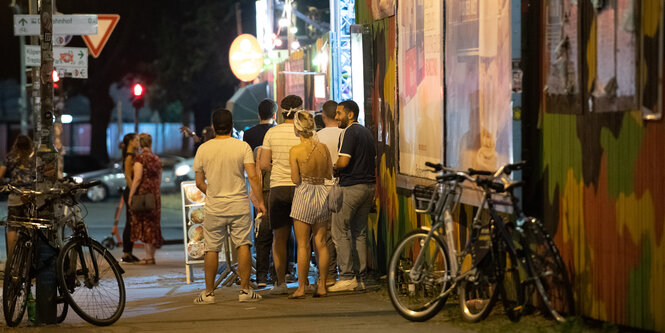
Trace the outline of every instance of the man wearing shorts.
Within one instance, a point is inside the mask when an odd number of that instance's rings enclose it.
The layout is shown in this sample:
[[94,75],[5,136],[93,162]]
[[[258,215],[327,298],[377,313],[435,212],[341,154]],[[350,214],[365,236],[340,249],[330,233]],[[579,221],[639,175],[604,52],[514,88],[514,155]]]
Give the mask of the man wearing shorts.
[[286,253],[288,240],[291,233],[293,222],[290,215],[295,186],[291,178],[291,170],[289,162],[289,152],[292,147],[300,143],[300,139],[294,134],[293,119],[297,111],[302,109],[302,99],[294,95],[288,95],[280,103],[285,122],[269,129],[264,138],[262,152],[259,163],[262,170],[271,170],[270,182],[269,207],[270,224],[273,231],[273,257],[277,278],[270,294],[287,294],[285,277],[287,257]]
[[[194,300],[194,304],[214,304],[214,284],[218,266],[218,254],[224,243],[225,237],[230,237],[237,250],[238,266],[242,290],[239,295],[239,302],[251,302],[261,300],[261,296],[249,288],[249,279],[251,267],[251,217],[249,200],[244,175],[246,171],[252,191],[260,194],[261,186],[255,166],[252,150],[247,143],[231,137],[233,122],[231,112],[224,109],[216,109],[212,115],[212,126],[217,137],[202,144],[197,151],[194,161],[195,178],[197,187],[205,194],[205,215],[203,224],[205,249],[204,268],[206,289]],[[257,208],[262,214],[266,212],[263,198],[259,195]],[[230,235],[226,234],[229,227]]]

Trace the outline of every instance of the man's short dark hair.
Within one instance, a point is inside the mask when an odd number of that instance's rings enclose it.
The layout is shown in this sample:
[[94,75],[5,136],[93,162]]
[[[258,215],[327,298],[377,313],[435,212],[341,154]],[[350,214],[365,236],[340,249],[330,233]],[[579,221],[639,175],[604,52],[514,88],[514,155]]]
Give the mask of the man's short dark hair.
[[357,121],[359,114],[359,108],[357,104],[357,103],[352,100],[346,100],[338,104],[341,106],[348,112],[353,112],[353,119]]
[[265,100],[261,101],[258,107],[258,111],[259,117],[262,120],[267,120],[272,118],[277,109],[277,106],[275,102],[270,99],[263,99]]
[[335,119],[336,111],[336,109],[338,105],[339,104],[332,100],[328,100],[323,104],[322,109],[322,114],[323,114],[329,119]]
[[302,100],[299,96],[293,95],[289,95],[282,99],[280,106],[282,109],[282,113],[285,119],[291,119],[295,116],[295,112],[291,112],[290,116],[287,112],[291,109],[294,109],[299,108],[303,105],[303,101]]
[[211,122],[215,131],[215,135],[228,135],[231,133],[233,125],[232,113],[228,110],[223,108],[219,108],[214,110],[211,117]]

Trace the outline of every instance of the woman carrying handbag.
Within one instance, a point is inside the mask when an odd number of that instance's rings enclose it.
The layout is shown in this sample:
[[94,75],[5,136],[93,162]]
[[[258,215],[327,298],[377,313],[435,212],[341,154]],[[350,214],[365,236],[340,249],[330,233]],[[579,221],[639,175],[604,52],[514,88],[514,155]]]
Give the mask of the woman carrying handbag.
[[152,140],[151,135],[142,132],[139,136],[139,141],[142,151],[134,160],[134,176],[129,196],[128,205],[132,211],[131,218],[131,237],[132,241],[140,241],[144,243],[146,253],[145,258],[136,264],[146,264],[150,265],[155,264],[155,252],[163,243],[160,224],[161,208],[160,187],[162,166],[160,160],[151,150]]

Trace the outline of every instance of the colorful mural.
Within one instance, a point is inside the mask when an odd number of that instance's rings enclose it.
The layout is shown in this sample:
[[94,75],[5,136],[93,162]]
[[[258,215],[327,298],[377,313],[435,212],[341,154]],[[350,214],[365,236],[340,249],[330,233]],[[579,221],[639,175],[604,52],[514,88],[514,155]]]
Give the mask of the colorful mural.
[[[522,153],[535,165],[525,177],[529,182],[525,195],[528,211],[542,217],[553,235],[571,274],[579,315],[644,329],[665,331],[665,203],[665,125],[662,120],[655,121],[643,120],[644,112],[626,110],[625,103],[602,102],[612,106],[605,113],[593,112],[582,102],[592,95],[596,103],[607,97],[599,93],[613,91],[612,76],[616,74],[617,92],[629,96],[634,92],[627,84],[632,73],[613,65],[606,71],[604,54],[629,37],[617,35],[613,40],[599,40],[599,26],[630,32],[630,27],[640,28],[638,40],[645,42],[637,56],[639,103],[651,111],[662,108],[662,87],[658,79],[662,74],[662,59],[657,58],[661,47],[663,0],[608,1],[576,0],[527,0],[524,9],[523,52],[532,58],[525,65],[523,132],[525,141]],[[386,263],[397,240],[411,230],[429,222],[415,215],[409,195],[413,181],[397,173],[396,130],[398,115],[396,99],[396,18],[391,17],[373,20],[371,0],[358,0],[356,4],[356,23],[371,25],[374,71],[371,107],[379,154],[377,213],[371,216],[369,241],[372,268],[385,272]],[[612,63],[631,62],[630,55],[614,54]],[[458,216],[463,220],[472,213],[473,207],[464,206]],[[592,7],[601,3],[619,6],[599,8]],[[627,7],[634,5],[641,10],[631,13]],[[614,17],[614,24],[602,15]],[[619,46],[622,52],[633,52]]]

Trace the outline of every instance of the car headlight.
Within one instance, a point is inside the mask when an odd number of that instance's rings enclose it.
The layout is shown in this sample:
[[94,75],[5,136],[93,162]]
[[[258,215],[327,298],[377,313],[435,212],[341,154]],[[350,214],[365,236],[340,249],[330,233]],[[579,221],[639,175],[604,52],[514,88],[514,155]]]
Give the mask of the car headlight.
[[191,169],[189,165],[181,165],[176,168],[175,173],[176,176],[183,176],[189,173]]
[[75,181],[74,182],[78,183],[82,183],[83,181],[82,177],[78,176],[75,176],[71,178]]

